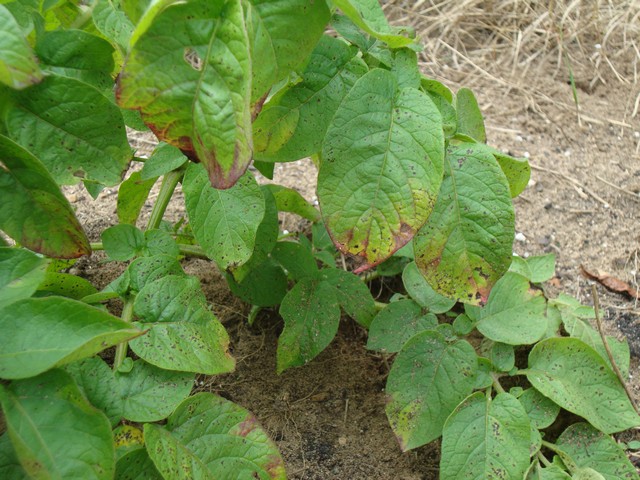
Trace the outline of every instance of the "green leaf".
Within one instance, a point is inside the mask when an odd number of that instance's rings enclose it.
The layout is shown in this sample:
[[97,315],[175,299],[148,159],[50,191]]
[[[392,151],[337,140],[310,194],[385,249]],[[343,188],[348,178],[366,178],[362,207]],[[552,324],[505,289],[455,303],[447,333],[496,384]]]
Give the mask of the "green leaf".
[[421,89],[427,93],[439,110],[443,119],[443,129],[446,137],[449,138],[455,135],[457,128],[457,113],[452,103],[452,99],[453,97],[451,91],[441,83],[435,80],[423,77],[421,81]]
[[128,276],[128,283],[127,287],[132,289],[133,291],[138,292],[147,284],[164,277],[171,275],[185,275],[176,257],[162,254],[149,257],[138,258],[130,264],[126,272]]
[[344,312],[363,326],[368,328],[377,313],[374,299],[371,292],[363,281],[358,277],[350,272],[335,268],[329,268],[320,270],[320,278],[335,288],[337,301]]
[[490,352],[490,360],[497,370],[501,372],[508,372],[514,368],[515,364],[515,352],[513,347],[514,346],[499,342],[494,342],[491,347]]
[[414,300],[421,306],[428,309],[431,313],[440,314],[448,311],[455,305],[456,300],[445,297],[434,291],[419,270],[415,262],[411,262],[403,269],[402,278],[404,286],[410,296]]
[[441,478],[473,478],[495,480],[523,478],[529,464],[529,451],[531,434],[529,421],[525,411],[516,398],[507,393],[499,393],[493,400],[480,391],[469,397],[455,409],[444,426],[440,470]]
[[42,161],[59,184],[75,184],[81,179],[113,186],[121,181],[121,177],[131,157],[131,150],[127,141],[124,123],[119,109],[95,88],[74,78],[52,75],[46,77],[41,83],[23,91],[13,92],[7,104],[4,120],[8,136],[26,148]]
[[415,448],[430,442],[440,436],[446,419],[459,403],[473,391],[476,378],[477,364],[477,356],[472,346],[464,340],[449,342],[437,331],[424,331],[414,336],[405,344],[394,362],[388,377],[386,389],[389,399],[386,408],[387,417],[403,451]]
[[283,462],[275,446],[258,423],[255,416],[243,408],[223,398],[207,393],[200,393],[186,399],[169,418],[166,427],[170,434],[206,465],[209,471],[215,473],[216,477],[225,479],[246,478],[284,480],[286,476]]
[[0,386],[0,398],[9,434],[17,456],[29,475],[38,478],[59,478],[112,479],[115,471],[115,455],[109,422],[103,413],[91,406],[84,397],[69,375],[58,369],[36,377],[14,382],[8,387]]
[[251,108],[251,67],[247,29],[243,4],[240,0],[213,3],[203,0],[170,6],[157,15],[132,48],[118,82],[117,97],[121,107],[140,110],[143,119],[159,139],[176,146],[189,157],[199,159],[205,166],[212,186],[223,189],[232,187],[247,169],[252,157]]
[[330,12],[325,2],[310,2],[306,0],[250,0],[246,14],[248,18],[247,25],[251,32],[252,82],[252,102],[256,101],[268,93],[271,87],[305,62],[321,37],[330,17]]
[[21,89],[26,88],[41,81],[43,77],[42,72],[39,67],[35,55],[16,20],[11,13],[4,5],[0,5],[0,25],[2,25],[2,38],[0,42],[0,82],[14,89]]
[[491,149],[509,183],[511,195],[514,198],[524,191],[528,184],[530,177],[530,171],[531,169],[528,160],[524,158],[516,158],[501,152],[495,149]]
[[144,424],[144,434],[147,450],[151,459],[162,476],[174,480],[214,480],[215,476],[210,472],[202,461],[165,429],[157,425],[151,424]]
[[529,354],[529,368],[526,374],[528,379],[535,388],[563,408],[588,420],[593,426],[606,433],[612,433],[628,429],[640,425],[640,420],[629,400],[623,387],[615,374],[597,352],[580,340],[573,338],[550,338],[538,343]]
[[9,332],[4,341],[0,343],[0,378],[18,379],[33,376],[52,368],[86,357],[91,356],[111,346],[138,336],[141,332],[130,325],[109,314],[80,302],[60,297],[47,297],[22,300],[0,310],[0,331]]
[[328,283],[317,278],[309,277],[304,277],[289,291],[282,301],[279,312],[286,323],[278,341],[277,356],[277,372],[281,373],[288,368],[302,365],[310,361],[326,348],[333,339],[338,329],[340,317],[340,310],[335,288]]
[[75,258],[90,253],[89,242],[70,205],[40,160],[8,138],[0,135],[0,204],[12,206],[0,210],[0,228],[20,244],[30,249],[52,257],[63,258]]
[[306,200],[302,196],[299,192],[293,189],[274,184],[270,184],[266,186],[274,196],[278,211],[283,212],[289,212],[294,213],[312,222],[318,222],[321,218],[320,212]]
[[117,425],[121,420],[123,416],[124,400],[120,392],[120,387],[111,369],[100,357],[91,357],[65,365],[64,369],[73,379],[81,391],[91,404],[100,410],[106,415],[110,422],[112,427]]
[[272,258],[281,264],[283,268],[287,271],[290,277],[295,280],[300,280],[306,277],[312,277],[319,271],[311,251],[306,246],[296,242],[290,241],[281,241],[275,245],[271,254]]
[[513,208],[506,180],[494,157],[484,152],[473,144],[464,144],[449,147],[445,162],[445,176],[435,208],[428,221],[414,238],[414,248],[417,265],[429,284],[439,293],[466,303],[478,304],[486,302],[493,285],[507,270],[511,262],[513,241],[515,232]]
[[36,294],[38,296],[42,296],[57,295],[67,297],[76,300],[80,300],[87,296],[98,293],[96,288],[88,281],[81,277],[72,274],[52,272],[48,271],[42,282],[38,287]]
[[146,230],[144,234],[145,238],[145,242],[144,255],[150,256],[163,255],[167,255],[173,257],[178,257],[180,254],[180,249],[175,241],[170,234],[162,230],[154,229],[150,230]]
[[411,88],[400,89],[393,74],[383,69],[374,69],[359,79],[344,99],[334,117],[325,137],[318,181],[318,196],[325,223],[336,245],[342,252],[358,256],[364,264],[355,271],[360,271],[380,263],[409,241],[427,219],[432,210],[441,183],[444,141],[440,114],[431,100],[421,91]]
[[555,255],[551,254],[526,258],[524,258],[514,255],[512,264],[509,270],[523,276],[533,283],[541,283],[550,280],[555,274]]
[[115,480],[163,480],[163,478],[157,470],[145,448],[138,448],[125,454],[117,460]]
[[150,191],[158,178],[142,180],[141,176],[141,172],[133,172],[128,179],[121,183],[118,191],[117,208],[118,219],[121,224],[128,224],[135,225],[141,210],[147,199]]
[[492,290],[486,305],[480,312],[479,319],[476,327],[483,335],[492,340],[512,345],[524,345],[533,344],[541,338],[547,330],[546,301],[540,290],[531,290],[529,282],[526,278],[516,273],[508,272],[497,282]]
[[538,429],[543,429],[551,425],[556,419],[561,408],[551,400],[543,395],[537,390],[533,388],[528,388],[517,398],[525,409],[531,422],[532,426]]
[[0,436],[0,478],[16,480],[26,480],[30,478],[25,471],[19,461],[9,438],[9,434],[6,433]]
[[167,275],[145,284],[135,299],[134,312],[145,322],[157,322],[142,324],[149,330],[145,335],[130,342],[131,349],[140,357],[152,364],[164,369],[202,373],[212,375],[233,370],[235,362],[228,352],[229,339],[224,327],[208,309],[206,300],[195,277]]
[[115,372],[114,376],[119,386],[119,393],[123,402],[123,411],[122,416],[128,420],[136,422],[152,422],[162,420],[172,413],[183,400],[188,397],[193,386],[194,378],[193,373],[177,372],[160,369],[141,360],[133,361],[133,368],[129,373]]
[[23,249],[4,247],[0,247],[0,309],[18,300],[28,298],[37,290],[38,286],[45,278],[48,261],[28,251]]
[[393,51],[393,62],[391,71],[397,77],[399,88],[410,87],[418,89],[421,87],[421,74],[418,65],[417,53],[413,50],[405,47]]
[[577,480],[606,480],[605,477],[595,470],[590,468],[583,468],[576,470],[574,474],[572,475],[572,479]]
[[121,261],[126,261],[142,253],[145,243],[144,233],[133,225],[122,223],[108,228],[103,231],[101,236],[105,250],[110,260]]
[[57,75],[74,78],[80,80],[93,86],[105,94],[111,92],[113,85],[111,74],[114,70],[113,47],[105,40],[93,34],[80,30],[58,30],[56,31],[46,32],[38,38],[35,49],[40,60],[46,70]]
[[377,314],[371,323],[367,345],[367,349],[382,350],[391,353],[399,352],[406,341],[414,335],[423,331],[435,329],[438,323],[434,313],[426,314],[420,306],[412,300],[406,299],[391,303]]
[[357,79],[367,72],[366,64],[357,56],[358,50],[337,39],[324,35],[316,46],[302,75],[302,80],[276,94],[265,106],[258,116],[253,126],[256,159],[275,162],[292,161],[321,152],[324,135],[343,98],[353,86]]
[[388,23],[385,15],[377,0],[332,0],[332,4],[341,9],[344,14],[360,28],[370,35],[385,42],[391,48],[399,48],[411,44],[413,40],[403,35],[404,31],[390,27]]
[[[578,338],[598,352],[598,353],[613,370],[610,360],[602,339],[598,331],[589,323],[589,318],[593,318],[595,314],[591,308],[582,306],[578,301],[566,296],[563,299],[567,299],[568,304],[563,304],[561,299],[556,305],[559,310],[564,328],[569,335],[574,338]],[[615,362],[624,377],[627,378],[629,374],[630,360],[630,353],[629,346],[626,339],[620,340],[611,336],[605,336],[606,340]]]
[[118,0],[101,0],[94,5],[92,9],[92,16],[93,22],[99,32],[103,34],[106,38],[117,46],[123,56],[129,49],[129,40],[133,31],[134,27],[130,20],[126,16],[125,12],[120,9]]
[[477,101],[472,91],[467,88],[460,88],[455,97],[455,107],[457,112],[458,124],[457,133],[468,136],[481,143],[486,143],[486,135],[483,117],[478,105]]
[[568,427],[560,436],[556,442],[557,447],[563,451],[579,468],[594,468],[607,480],[639,479],[640,477],[625,453],[611,437],[602,433],[592,426],[586,423],[577,423]]
[[164,142],[160,142],[151,155],[144,163],[140,175],[140,180],[151,180],[164,175],[184,165],[188,160],[186,156],[177,148]]
[[216,190],[209,185],[204,168],[200,165],[190,164],[183,179],[183,188],[187,210],[196,240],[203,248],[208,257],[213,259],[222,270],[243,264],[250,258],[254,250],[257,231],[265,213],[265,201],[261,190],[250,172],[246,173],[235,186],[227,190]]
[[279,305],[287,293],[288,287],[288,283],[287,276],[279,264],[271,259],[267,259],[250,270],[246,276],[240,281],[236,281],[230,274],[226,276],[231,292],[246,302],[261,307],[273,307]]

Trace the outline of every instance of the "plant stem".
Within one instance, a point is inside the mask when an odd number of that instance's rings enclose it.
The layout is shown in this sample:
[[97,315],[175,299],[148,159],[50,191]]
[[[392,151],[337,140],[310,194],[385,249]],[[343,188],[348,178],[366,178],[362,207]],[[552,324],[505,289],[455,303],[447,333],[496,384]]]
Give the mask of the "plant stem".
[[165,175],[162,182],[157,200],[153,207],[146,230],[150,230],[159,228],[161,222],[169,202],[177,185],[181,179],[183,174],[182,170],[174,170]]
[[592,294],[594,301],[594,309],[597,328],[606,352],[611,365],[615,373],[625,390],[631,404],[635,408],[636,413],[640,414],[640,410],[635,403],[631,392],[624,377],[615,361],[609,345],[607,341],[604,333],[600,316],[600,311],[599,298],[595,284],[592,284]]
[[[127,355],[128,345],[128,341],[119,343],[116,347],[116,349],[113,366],[113,370],[117,371],[122,364]],[[128,297],[125,301],[121,317],[123,322],[130,323],[133,318],[133,311],[134,301],[132,297]]]
[[504,389],[499,382],[499,376],[493,373],[491,373],[492,382],[493,386],[497,392],[501,393],[505,393]]
[[209,260],[209,258],[204,251],[199,245],[178,244],[180,251],[180,255],[205,259]]
[[549,467],[552,465],[546,457],[540,452],[537,453],[537,458],[539,459],[541,463],[545,465],[545,467]]
[[383,302],[375,301],[375,306],[377,310],[381,310],[385,309],[388,305],[388,304]]

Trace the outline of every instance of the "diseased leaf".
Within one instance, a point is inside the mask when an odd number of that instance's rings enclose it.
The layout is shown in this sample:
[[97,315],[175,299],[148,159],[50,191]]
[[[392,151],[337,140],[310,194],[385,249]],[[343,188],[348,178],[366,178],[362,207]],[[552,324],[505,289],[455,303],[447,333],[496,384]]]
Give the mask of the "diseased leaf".
[[76,478],[105,480],[112,479],[115,471],[115,455],[109,422],[103,413],[91,406],[84,397],[69,375],[60,370],[54,370],[32,378],[14,382],[9,386],[0,386],[0,398],[9,434],[17,456],[29,476],[39,478]]
[[395,251],[406,244],[429,217],[441,184],[444,140],[439,112],[431,100],[421,91],[411,88],[399,89],[394,75],[386,70],[374,69],[359,79],[344,99],[334,117],[325,137],[318,181],[318,195],[323,218],[335,244],[342,252],[357,256],[362,263],[357,272],[381,263]]
[[307,277],[312,277],[316,275],[318,271],[316,261],[310,249],[301,243],[290,241],[281,241],[275,245],[271,253],[271,257],[279,263],[288,273],[290,277],[297,281]]
[[279,305],[287,293],[288,289],[288,283],[287,276],[280,265],[272,259],[267,259],[250,270],[246,276],[240,281],[236,281],[232,275],[227,275],[227,280],[232,293],[250,304],[262,307],[273,307]]
[[394,362],[388,377],[386,389],[390,399],[386,407],[387,416],[404,452],[430,442],[440,436],[446,419],[461,401],[473,391],[476,378],[477,356],[472,346],[464,340],[449,342],[438,331],[425,331],[415,335],[405,344]]
[[59,184],[74,184],[81,180],[93,181],[105,185],[114,185],[118,183],[131,157],[131,150],[127,141],[123,118],[118,108],[94,87],[74,78],[50,75],[40,83],[25,91],[13,92],[7,102],[4,120],[8,136],[27,149],[41,160]]
[[367,73],[367,66],[357,55],[358,51],[341,40],[324,35],[312,53],[299,82],[280,91],[266,104],[258,116],[253,127],[256,156],[259,160],[278,162],[296,160],[320,152],[325,133],[340,103],[359,77]]
[[190,164],[186,172],[183,185],[187,210],[196,240],[203,248],[208,257],[212,258],[222,270],[241,265],[247,261],[253,253],[258,228],[265,214],[265,203],[263,195],[251,172],[246,173],[233,188],[226,190],[216,190],[209,185],[204,168],[200,165]]
[[115,480],[163,480],[163,478],[157,470],[145,448],[139,448],[129,452],[117,459]]
[[167,275],[145,284],[136,297],[133,310],[145,323],[144,328],[149,330],[145,335],[130,342],[131,349],[140,357],[155,366],[169,370],[192,372],[213,375],[233,370],[235,363],[228,351],[229,339],[223,326],[209,310],[198,280],[194,277]]
[[440,314],[448,311],[455,305],[456,300],[445,297],[433,290],[419,270],[415,262],[411,262],[403,269],[402,278],[404,286],[410,296],[414,300],[421,306],[428,309],[431,313]]
[[194,373],[177,372],[161,369],[147,363],[141,360],[133,361],[133,367],[131,371],[126,373],[115,371],[114,376],[119,388],[119,394],[122,399],[122,415],[125,419],[136,422],[152,422],[162,420],[172,413],[183,400],[188,397],[193,386],[194,378]]
[[163,478],[169,478],[177,480],[187,480],[191,479],[200,480],[214,480],[215,476],[210,472],[202,461],[183,445],[169,432],[162,427],[154,424],[148,423],[144,425],[144,434],[147,452],[158,470],[162,474]]
[[138,336],[141,332],[127,323],[103,311],[77,301],[60,297],[26,298],[0,310],[0,331],[11,332],[0,344],[0,378],[17,379],[31,377],[47,370],[94,354],[118,343]]
[[[200,393],[186,399],[168,419],[166,428],[171,434],[176,439],[205,464],[210,472],[215,473],[215,478],[224,479],[247,478],[258,478],[262,480],[284,480],[286,475],[282,459],[275,446],[266,433],[259,425],[255,416],[243,408],[218,396],[207,393]],[[212,438],[216,439],[215,443],[210,442]]]
[[280,308],[280,315],[284,318],[285,326],[278,340],[277,359],[277,368],[278,374],[291,367],[302,365],[310,361],[326,348],[337,332],[340,318],[340,310],[335,288],[328,283],[317,278],[309,277],[304,277],[289,291],[282,301]]
[[537,390],[533,388],[528,388],[517,398],[525,409],[531,422],[532,426],[538,429],[543,429],[549,426],[554,422],[558,415],[561,407],[543,395]]
[[321,269],[319,276],[322,280],[333,286],[335,289],[337,301],[344,312],[363,326],[368,328],[377,312],[374,299],[369,289],[362,280],[352,273],[341,269],[333,268]]
[[118,47],[121,55],[125,55],[129,48],[129,40],[133,31],[134,27],[123,10],[119,8],[119,0],[101,0],[94,5],[92,9],[92,16],[93,22],[97,29],[108,39]]
[[448,147],[445,163],[445,177],[433,212],[426,223],[415,236],[414,245],[416,263],[428,282],[436,292],[466,303],[479,304],[487,301],[492,286],[507,270],[511,262],[513,241],[515,232],[514,221],[515,217],[507,182],[494,157],[468,143]]
[[543,336],[547,329],[546,302],[542,292],[530,289],[529,281],[525,277],[509,271],[495,284],[485,307],[481,310],[476,327],[483,335],[492,340],[512,345],[526,345],[533,344]]
[[435,329],[438,322],[434,314],[426,314],[417,303],[409,299],[405,299],[391,303],[377,314],[371,323],[367,345],[367,349],[382,350],[391,353],[399,352],[404,344],[414,335],[423,331]]
[[57,295],[62,296],[76,300],[80,300],[89,295],[98,293],[96,288],[88,281],[83,278],[76,275],[48,271],[42,282],[38,287],[36,296],[42,296]]
[[567,428],[560,436],[556,442],[557,447],[565,453],[580,468],[593,468],[607,480],[640,479],[638,473],[623,450],[610,436],[606,435],[587,423],[575,423]]
[[390,27],[387,21],[386,17],[377,0],[332,0],[333,4],[342,10],[345,15],[360,28],[370,35],[383,41],[391,48],[399,48],[411,44],[413,40],[404,35],[408,32]]
[[143,119],[159,139],[176,146],[192,159],[198,159],[206,168],[212,186],[223,189],[232,187],[247,169],[252,157],[251,106],[251,62],[249,52],[249,41],[245,19],[244,3],[239,0],[216,2],[198,0],[183,4],[174,4],[165,9],[154,18],[153,22],[132,47],[118,81],[117,98],[122,107],[140,110]]
[[16,20],[11,13],[4,5],[0,5],[0,25],[2,25],[2,36],[0,42],[0,82],[14,89],[21,89],[26,88],[41,81],[43,77],[42,71],[40,69],[35,55]]
[[499,393],[493,400],[480,391],[469,397],[455,409],[444,426],[440,470],[441,478],[467,478],[493,480],[522,479],[529,466],[530,428],[529,421],[526,413],[516,398],[507,393]]
[[640,425],[640,418],[634,410],[618,378],[597,352],[580,340],[573,338],[550,338],[538,343],[529,354],[529,367],[526,374],[528,379],[535,388],[563,408],[587,419],[592,425],[605,433],[612,433],[628,429]]
[[106,415],[110,422],[112,427],[116,426],[123,417],[124,400],[120,393],[120,387],[111,369],[100,357],[90,357],[67,365],[63,368],[73,379],[81,391],[91,404],[100,410]]
[[4,247],[0,247],[0,309],[18,300],[29,298],[37,289],[39,285],[45,278],[48,261],[24,249]]
[[89,242],[70,205],[40,160],[6,137],[0,135],[0,203],[12,207],[0,209],[0,228],[22,245],[34,251],[56,258],[75,258],[90,253]]
[[304,0],[250,0],[246,14],[248,18],[246,27],[250,30],[252,66],[252,104],[267,94],[271,87],[305,62],[320,38],[330,17],[330,12],[325,2]]
[[142,253],[145,245],[144,233],[134,226],[125,223],[121,223],[104,230],[101,235],[105,251],[111,260],[120,261],[126,261]]
[[141,210],[147,200],[150,191],[158,178],[142,180],[140,172],[133,172],[128,179],[121,183],[118,191],[117,208],[118,219],[121,224],[128,224],[135,225]]

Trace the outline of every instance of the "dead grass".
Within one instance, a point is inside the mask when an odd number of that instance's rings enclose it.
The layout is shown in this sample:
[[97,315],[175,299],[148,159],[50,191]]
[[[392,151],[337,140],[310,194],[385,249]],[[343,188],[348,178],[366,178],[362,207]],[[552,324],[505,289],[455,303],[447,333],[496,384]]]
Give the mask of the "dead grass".
[[[413,25],[425,47],[420,59],[426,72],[433,72],[440,75],[449,68],[465,74],[465,84],[473,83],[473,74],[486,77],[506,87],[524,90],[534,98],[544,98],[544,92],[536,91],[533,80],[540,71],[552,72],[553,77],[567,79],[570,67],[573,72],[577,87],[585,91],[592,91],[596,85],[616,81],[639,89],[640,81],[640,0],[550,0],[546,1],[526,0],[388,0],[383,7],[394,25]],[[633,117],[638,114],[640,95],[640,90],[634,96]]]

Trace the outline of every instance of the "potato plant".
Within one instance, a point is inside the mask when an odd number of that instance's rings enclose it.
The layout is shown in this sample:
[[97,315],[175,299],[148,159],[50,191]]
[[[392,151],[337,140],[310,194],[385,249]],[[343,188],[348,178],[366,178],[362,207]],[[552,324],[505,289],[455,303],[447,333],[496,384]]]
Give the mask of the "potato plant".
[[[539,285],[553,275],[553,258],[513,258],[514,213],[511,199],[527,187],[529,164],[487,146],[483,120],[473,93],[464,87],[455,92],[419,71],[417,57],[420,48],[409,30],[390,26],[376,0],[146,0],[43,1],[25,0],[0,3],[0,228],[13,242],[0,239],[0,379],[0,394],[5,430],[0,439],[0,478],[286,478],[283,460],[252,413],[211,393],[190,394],[197,374],[214,375],[234,370],[227,333],[207,303],[198,279],[184,273],[179,259],[192,255],[209,258],[224,272],[232,292],[253,306],[250,322],[263,307],[278,307],[285,324],[276,350],[278,372],[312,361],[335,337],[343,313],[369,330],[368,348],[396,355],[387,382],[387,415],[404,451],[442,438],[441,478],[623,479],[639,477],[611,434],[640,425],[640,421],[612,365],[628,376],[628,345],[609,337],[606,345],[589,321],[596,313],[568,296],[548,300]],[[81,182],[95,198],[105,186],[118,186],[118,224],[103,231],[101,243],[91,244],[59,186]],[[253,171],[272,177],[274,164],[312,157],[318,166],[318,209],[293,190],[274,184],[258,185]],[[101,292],[83,278],[66,273],[74,259],[92,252],[102,248],[110,261],[126,262],[125,272]],[[401,275],[406,289],[385,305],[374,301],[366,282],[377,275]],[[136,157],[128,145],[125,127],[152,131],[161,142],[148,160]],[[279,231],[278,212],[292,212],[311,222],[311,235],[286,236]],[[172,225],[162,219],[178,183],[184,192],[188,222]],[[144,227],[138,217],[152,187],[161,178],[159,193]],[[568,411],[583,418],[556,433],[552,429]],[[105,303],[116,298],[123,307],[119,318],[108,311]],[[143,167],[122,181],[132,162],[143,162]],[[351,269],[336,261],[339,254],[348,257]]]

